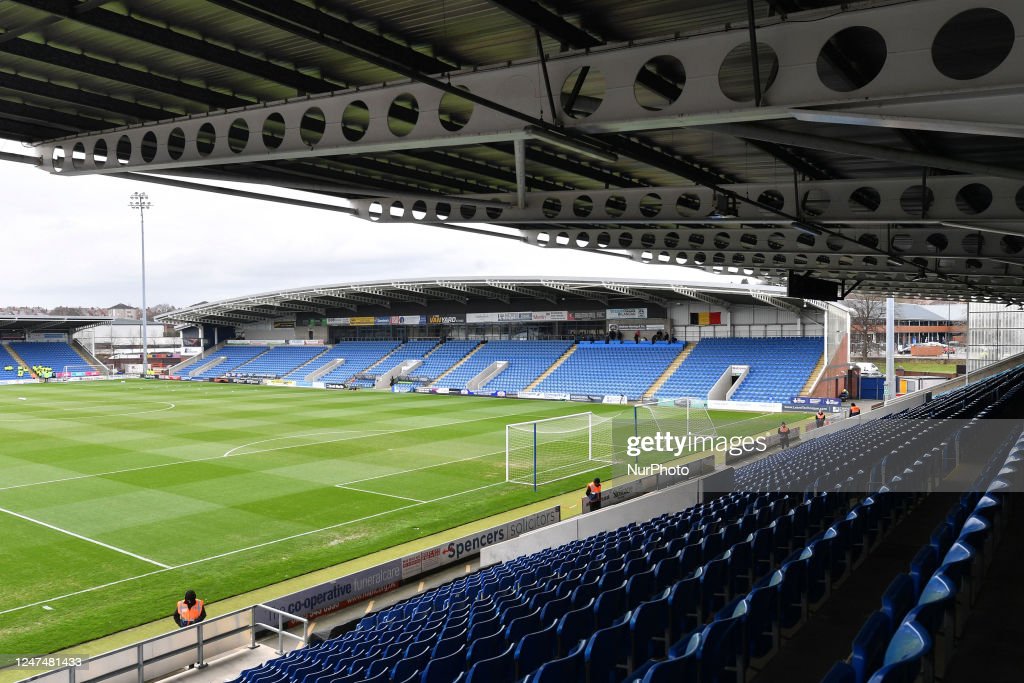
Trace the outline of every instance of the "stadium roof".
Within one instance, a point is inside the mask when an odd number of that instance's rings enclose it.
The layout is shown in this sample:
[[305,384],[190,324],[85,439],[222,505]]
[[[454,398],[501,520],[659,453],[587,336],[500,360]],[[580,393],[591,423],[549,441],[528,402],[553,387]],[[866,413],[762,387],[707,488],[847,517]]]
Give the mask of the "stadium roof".
[[4,314],[0,313],[0,331],[4,330],[20,332],[62,332],[71,333],[77,330],[98,325],[110,324],[113,318],[109,316],[57,316]]
[[782,281],[793,271],[840,281],[845,291],[1024,301],[1024,110],[1024,4],[1016,0],[552,0],[451,0],[443,3],[408,0],[217,0],[202,3],[185,0],[11,0],[0,7],[0,136],[35,144],[30,162],[62,174],[113,174],[192,187],[191,179],[265,184],[323,194],[323,206],[379,222],[502,225],[511,237],[551,248],[582,249]]
[[279,291],[197,304],[156,316],[158,322],[238,325],[288,316],[303,312],[325,315],[332,310],[359,311],[360,307],[430,313],[430,306],[469,305],[487,303],[495,307],[540,305],[545,309],[561,310],[573,302],[589,301],[605,307],[630,307],[646,303],[662,306],[684,302],[701,302],[711,307],[726,309],[737,303],[751,303],[798,311],[806,305],[822,308],[827,306],[819,301],[786,298],[784,288],[733,284],[686,283],[663,281],[614,281],[591,278],[562,279],[550,278],[495,277],[491,278],[433,278],[399,281],[395,280],[336,284]]

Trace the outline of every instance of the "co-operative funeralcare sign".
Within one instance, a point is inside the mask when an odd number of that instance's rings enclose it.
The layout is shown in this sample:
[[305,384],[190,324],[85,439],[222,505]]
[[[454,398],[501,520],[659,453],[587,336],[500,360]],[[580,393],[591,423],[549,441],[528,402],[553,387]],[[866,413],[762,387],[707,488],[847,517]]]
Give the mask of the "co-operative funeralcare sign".
[[[337,611],[356,603],[393,590],[401,585],[403,581],[422,573],[477,556],[483,547],[515,538],[524,533],[560,521],[560,508],[556,506],[458,539],[330,581],[266,603],[270,607],[284,611],[295,616],[312,619]],[[258,611],[257,622],[276,626],[277,616],[265,611]]]

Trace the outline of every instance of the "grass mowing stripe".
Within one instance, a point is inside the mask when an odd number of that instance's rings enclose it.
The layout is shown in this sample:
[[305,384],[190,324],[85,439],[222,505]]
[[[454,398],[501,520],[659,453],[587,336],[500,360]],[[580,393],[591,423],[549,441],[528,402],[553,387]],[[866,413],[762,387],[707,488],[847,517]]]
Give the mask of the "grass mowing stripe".
[[13,516],[70,536],[111,550],[160,567],[166,569],[171,568],[167,565],[156,561],[121,548],[103,542],[42,521],[13,511],[0,506],[0,511]]

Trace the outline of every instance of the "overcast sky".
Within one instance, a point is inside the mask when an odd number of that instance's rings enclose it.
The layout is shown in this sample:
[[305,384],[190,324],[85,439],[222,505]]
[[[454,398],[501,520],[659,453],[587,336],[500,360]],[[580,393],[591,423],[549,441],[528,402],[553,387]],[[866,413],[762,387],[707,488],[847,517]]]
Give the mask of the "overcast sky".
[[[504,240],[421,225],[378,225],[337,213],[100,176],[58,177],[24,164],[0,161],[3,227],[1,243],[0,306],[109,306],[119,302],[137,306],[141,303],[138,212],[127,207],[131,192],[147,192],[154,206],[146,215],[147,305],[166,303],[178,306],[281,289],[354,281],[425,277],[492,276],[534,276],[709,280],[715,277],[699,270],[641,264],[624,259],[563,249],[543,249]],[[22,153],[20,145],[0,141],[0,150]],[[290,194],[316,201],[328,201],[314,195]],[[264,188],[249,185],[243,189],[258,191]]]

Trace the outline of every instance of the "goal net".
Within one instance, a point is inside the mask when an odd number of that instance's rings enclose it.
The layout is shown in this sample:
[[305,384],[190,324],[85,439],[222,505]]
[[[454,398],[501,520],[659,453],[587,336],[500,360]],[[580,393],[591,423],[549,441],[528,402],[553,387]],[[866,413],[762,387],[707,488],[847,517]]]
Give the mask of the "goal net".
[[88,364],[79,364],[75,365],[66,365],[61,369],[53,374],[54,379],[65,382],[70,381],[78,381],[100,379],[105,379],[111,377],[111,372],[109,368],[102,365],[96,366]]
[[600,418],[590,412],[506,425],[506,482],[537,486],[567,478],[605,466],[613,462],[612,418]]
[[[644,457],[646,464],[661,463],[712,450],[716,447],[717,430],[703,400],[688,398],[665,399],[634,406],[634,433],[636,437],[662,438],[661,443],[668,444],[671,438],[671,446],[652,450],[645,450]],[[627,453],[624,458],[620,453],[616,459],[616,464],[630,463],[637,464],[637,459]]]

